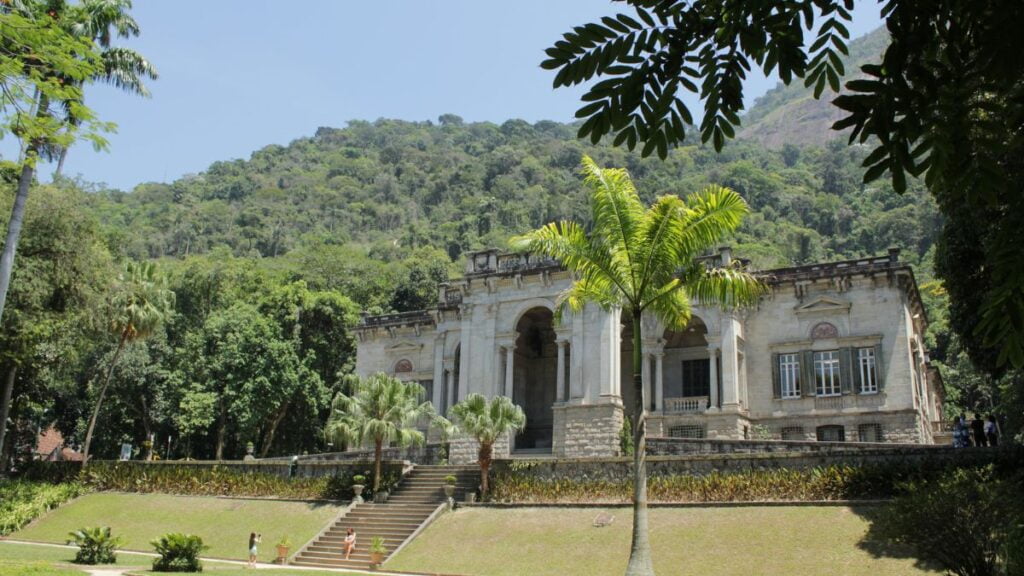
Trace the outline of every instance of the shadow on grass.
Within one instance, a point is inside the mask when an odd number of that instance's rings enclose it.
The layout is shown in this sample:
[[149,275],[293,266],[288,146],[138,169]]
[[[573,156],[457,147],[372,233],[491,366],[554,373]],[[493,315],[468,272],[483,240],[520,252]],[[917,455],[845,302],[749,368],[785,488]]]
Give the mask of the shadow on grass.
[[887,504],[859,505],[854,504],[849,507],[851,511],[869,523],[869,528],[864,537],[857,543],[857,547],[865,551],[875,558],[912,559],[916,568],[923,570],[944,573],[942,566],[921,556],[914,547],[893,541],[887,534],[891,533],[886,514]]

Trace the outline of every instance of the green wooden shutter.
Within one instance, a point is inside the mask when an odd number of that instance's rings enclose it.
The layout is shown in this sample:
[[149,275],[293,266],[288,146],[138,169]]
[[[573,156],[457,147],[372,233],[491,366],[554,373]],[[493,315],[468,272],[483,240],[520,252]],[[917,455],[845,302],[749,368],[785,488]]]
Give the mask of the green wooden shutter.
[[781,392],[781,383],[779,361],[779,353],[771,353],[772,372],[773,398],[780,399],[782,395]]
[[853,383],[853,393],[860,394],[863,389],[863,378],[859,353],[861,349],[857,348],[853,348],[851,353],[853,377],[852,381]]
[[839,349],[839,360],[841,389],[843,395],[852,393],[853,373],[852,364],[852,349],[849,347]]
[[809,350],[800,353],[800,364],[801,388],[803,396],[816,396],[816,385],[814,375],[813,352]]
[[885,380],[884,375],[885,373],[882,358],[882,346],[880,342],[874,346],[875,366],[875,373],[878,390],[881,391],[884,389]]

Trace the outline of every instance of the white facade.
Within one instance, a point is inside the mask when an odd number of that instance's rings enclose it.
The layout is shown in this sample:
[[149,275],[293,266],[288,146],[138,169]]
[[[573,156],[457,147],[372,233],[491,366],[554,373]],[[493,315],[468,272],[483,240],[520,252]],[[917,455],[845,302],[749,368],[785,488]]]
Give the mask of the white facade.
[[[930,382],[922,338],[926,320],[911,270],[891,251],[889,256],[759,272],[771,289],[756,308],[734,312],[694,305],[691,323],[685,331],[666,331],[653,316],[642,320],[644,396],[650,435],[722,438],[764,438],[931,442],[931,423],[940,419],[941,399]],[[434,405],[443,412],[470,393],[509,396],[527,412],[528,429],[510,442],[513,451],[552,452],[558,456],[604,456],[616,454],[623,417],[633,411],[631,326],[621,313],[590,306],[577,315],[567,310],[559,323],[553,318],[559,295],[571,285],[572,276],[553,261],[489,250],[470,255],[464,278],[441,286],[436,309],[366,318],[360,326],[356,370],[361,375],[381,371],[424,384]],[[730,259],[726,248],[711,263]]]

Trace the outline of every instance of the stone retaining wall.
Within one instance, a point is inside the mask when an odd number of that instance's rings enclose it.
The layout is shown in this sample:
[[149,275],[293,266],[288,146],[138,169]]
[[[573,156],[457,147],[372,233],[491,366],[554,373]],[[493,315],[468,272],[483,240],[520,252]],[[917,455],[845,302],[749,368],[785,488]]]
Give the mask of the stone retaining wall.
[[[374,464],[373,460],[315,461],[298,461],[294,467],[294,474],[291,462],[244,461],[175,461],[98,461],[106,464],[127,467],[203,469],[217,467],[231,470],[240,474],[266,474],[280,477],[313,478],[331,476],[348,476],[373,470]],[[381,469],[387,472],[392,471],[401,473],[406,465],[402,460],[383,460]]]
[[[416,446],[383,448],[382,452],[384,460],[408,461],[420,464],[438,464],[444,456],[443,444],[438,442],[433,442]],[[355,451],[335,452],[264,458],[255,461],[265,463],[290,463],[292,459],[297,457],[299,462],[326,462],[364,460],[374,460],[374,450],[353,450]]]
[[[917,463],[924,465],[936,465],[946,463],[965,465],[985,464],[1005,455],[1010,455],[1014,448],[1005,450],[986,448],[964,450],[944,447],[913,446],[909,448],[866,450],[855,452],[777,452],[718,454],[690,454],[682,456],[651,456],[646,459],[649,476],[704,475],[714,472],[735,473],[753,470],[778,469],[806,469],[836,465],[856,466]],[[546,480],[603,481],[617,482],[630,478],[632,471],[632,458],[595,458],[591,459],[540,459],[534,460],[512,459],[496,460],[491,468],[496,474],[505,473],[534,477]]]
[[647,438],[647,454],[654,456],[663,456],[697,454],[751,454],[784,452],[815,453],[850,453],[880,451],[898,451],[905,450],[930,452],[947,448],[947,446],[927,445],[912,443],[902,444],[885,442],[881,443],[861,442],[825,442],[810,440],[742,440],[718,439],[701,439],[651,437]]

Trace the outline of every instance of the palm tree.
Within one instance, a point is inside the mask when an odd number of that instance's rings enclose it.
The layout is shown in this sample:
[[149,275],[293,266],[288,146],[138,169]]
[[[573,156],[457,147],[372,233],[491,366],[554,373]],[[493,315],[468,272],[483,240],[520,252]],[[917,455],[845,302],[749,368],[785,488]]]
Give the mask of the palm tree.
[[[90,39],[100,47],[100,68],[89,80],[102,82],[141,97],[149,97],[150,93],[143,82],[144,77],[154,81],[159,76],[154,66],[138,52],[130,49],[111,46],[112,37],[127,38],[139,36],[140,30],[137,22],[129,13],[132,7],[132,0],[85,0],[70,7],[70,33],[76,36]],[[62,173],[69,146],[59,147],[59,155],[54,177],[59,177]],[[66,112],[70,112],[74,103],[69,101],[63,103]],[[69,122],[76,123],[69,113]]]
[[325,428],[325,437],[336,444],[359,445],[373,441],[375,462],[373,491],[376,493],[380,487],[382,452],[384,446],[396,441],[399,445],[420,444],[424,442],[424,434],[415,427],[416,423],[427,417],[433,424],[445,430],[450,426],[448,421],[438,415],[429,401],[421,402],[426,393],[424,388],[416,382],[405,382],[383,373],[376,373],[364,378],[353,375],[347,376],[345,384],[350,394],[339,393],[333,401],[331,414]]
[[671,195],[662,196],[646,211],[625,169],[603,169],[587,156],[581,162],[585,185],[589,188],[592,211],[592,227],[589,233],[578,223],[567,221],[552,223],[510,241],[515,250],[552,256],[577,275],[576,281],[560,298],[558,318],[566,306],[577,313],[590,301],[609,311],[623,310],[632,320],[633,368],[634,501],[633,534],[627,575],[654,575],[647,529],[647,484],[645,464],[645,405],[641,373],[641,316],[646,312],[657,316],[668,328],[683,329],[691,318],[691,298],[708,305],[718,305],[728,308],[754,304],[765,289],[759,281],[736,265],[710,268],[699,258],[738,226],[749,208],[740,196],[727,188],[711,186],[684,199]]
[[494,397],[489,403],[481,394],[471,393],[461,402],[452,407],[451,414],[454,424],[462,431],[476,438],[479,444],[478,461],[481,472],[481,496],[486,497],[489,490],[489,470],[493,457],[493,446],[497,439],[511,431],[520,431],[525,428],[526,418],[522,408],[514,404],[508,397],[500,396]]
[[128,262],[119,277],[111,300],[109,325],[110,331],[118,337],[118,345],[108,368],[89,423],[83,448],[83,466],[87,466],[91,441],[98,415],[115,366],[125,346],[148,337],[173,313],[174,293],[167,288],[166,279],[157,275],[155,265],[151,263],[136,263]]

